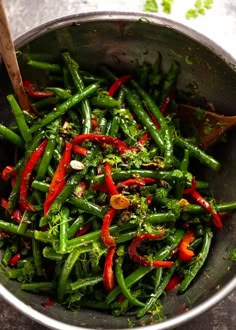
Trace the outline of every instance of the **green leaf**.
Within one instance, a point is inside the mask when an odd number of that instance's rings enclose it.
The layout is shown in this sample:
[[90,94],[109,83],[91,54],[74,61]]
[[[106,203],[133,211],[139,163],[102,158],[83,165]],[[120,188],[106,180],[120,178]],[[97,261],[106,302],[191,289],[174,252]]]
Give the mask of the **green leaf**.
[[158,12],[158,5],[156,0],[146,0],[144,7],[144,11],[147,12]]
[[174,0],[163,0],[162,3],[162,7],[164,12],[168,14],[172,13],[171,12],[171,9],[174,2]]

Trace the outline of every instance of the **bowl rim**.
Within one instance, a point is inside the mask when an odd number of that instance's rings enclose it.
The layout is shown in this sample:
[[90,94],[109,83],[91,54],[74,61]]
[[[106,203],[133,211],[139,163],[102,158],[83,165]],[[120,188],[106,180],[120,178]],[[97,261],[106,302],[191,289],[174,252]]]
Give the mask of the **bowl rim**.
[[[60,28],[76,23],[99,21],[112,21],[117,20],[134,22],[140,19],[143,19],[152,24],[163,26],[173,29],[193,39],[198,42],[218,56],[223,60],[236,72],[236,56],[234,57],[209,38],[179,22],[153,14],[135,11],[134,12],[110,11],[97,11],[99,12],[78,13],[60,17],[44,23],[24,33],[16,38],[14,42],[16,49],[22,47],[27,43],[42,35],[54,30]],[[171,318],[165,321],[152,325],[145,326],[152,330],[166,330],[180,325],[198,316],[214,306],[222,300],[236,288],[236,274],[225,286],[221,288],[209,299],[180,315]],[[37,311],[17,298],[14,294],[9,291],[0,283],[0,296],[25,315],[47,327],[60,330],[83,330],[85,329],[92,330],[92,328],[87,328],[79,326],[70,325],[56,320]],[[135,327],[135,329],[139,330],[143,329],[143,327]],[[121,330],[129,330],[124,328]]]

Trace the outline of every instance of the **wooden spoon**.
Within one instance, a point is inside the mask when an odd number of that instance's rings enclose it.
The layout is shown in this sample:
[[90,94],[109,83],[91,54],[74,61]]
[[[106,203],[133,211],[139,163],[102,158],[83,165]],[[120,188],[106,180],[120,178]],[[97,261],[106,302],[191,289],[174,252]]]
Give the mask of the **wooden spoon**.
[[6,14],[4,6],[2,0],[0,0],[0,52],[6,67],[11,83],[20,105],[23,110],[29,111],[31,107],[26,93],[24,89],[22,79],[17,60],[14,46]]
[[197,129],[198,140],[198,144],[201,148],[206,149],[216,142],[220,137],[223,134],[228,130],[236,125],[236,116],[228,116],[220,115],[216,113],[208,111],[203,110],[199,108],[196,108],[192,106],[183,104],[179,104],[177,110],[182,122],[186,122],[186,123],[190,129]]

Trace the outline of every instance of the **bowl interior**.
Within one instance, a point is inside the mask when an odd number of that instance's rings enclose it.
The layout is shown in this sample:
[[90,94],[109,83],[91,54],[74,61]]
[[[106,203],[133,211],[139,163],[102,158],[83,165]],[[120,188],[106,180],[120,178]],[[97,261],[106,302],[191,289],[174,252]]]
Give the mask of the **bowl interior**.
[[[204,38],[180,26],[176,29],[176,24],[154,18],[144,19],[138,16],[96,16],[68,18],[37,29],[20,38],[17,43],[18,48],[34,53],[45,53],[56,59],[63,49],[68,49],[80,64],[81,68],[95,71],[104,63],[112,67],[117,71],[130,72],[136,63],[148,62],[153,63],[160,52],[162,56],[164,68],[168,68],[172,60],[181,63],[181,71],[178,83],[179,90],[192,92],[194,87],[195,92],[214,104],[218,111],[230,115],[236,114],[235,110],[236,98],[236,73],[233,66],[219,49],[212,45]],[[186,308],[191,309],[213,296],[215,292],[228,283],[234,277],[235,267],[228,258],[229,253],[234,247],[236,235],[236,214],[226,221],[222,232],[216,232],[212,249],[206,264],[201,273],[186,294],[179,296],[174,294],[164,298],[165,308],[165,314],[168,319],[186,312]],[[70,325],[92,328],[106,328],[115,329],[128,327],[127,317],[116,318],[100,312],[84,310],[77,312],[66,311],[57,304],[50,308],[46,309],[40,305],[44,298],[36,295],[28,294],[19,290],[18,284],[7,279],[4,275],[0,274],[1,283],[18,298],[34,309],[52,318]],[[236,172],[233,165],[236,161],[236,135],[233,131],[229,134],[228,143],[217,145],[213,152],[222,163],[223,167],[220,174],[207,174],[212,193],[220,201],[231,201],[236,200]],[[0,120],[5,123],[10,121],[9,110],[4,100],[4,96],[10,91],[10,83],[1,78],[1,107]],[[33,80],[44,80],[48,78],[44,73],[28,68],[23,57],[19,55],[20,66],[25,79],[33,76]],[[0,153],[0,165],[1,169],[7,164],[11,155],[8,151],[9,146],[1,140]],[[140,326],[139,321],[133,320],[136,326]],[[1,73],[5,75],[4,68],[1,68]],[[155,327],[161,329],[162,324]]]

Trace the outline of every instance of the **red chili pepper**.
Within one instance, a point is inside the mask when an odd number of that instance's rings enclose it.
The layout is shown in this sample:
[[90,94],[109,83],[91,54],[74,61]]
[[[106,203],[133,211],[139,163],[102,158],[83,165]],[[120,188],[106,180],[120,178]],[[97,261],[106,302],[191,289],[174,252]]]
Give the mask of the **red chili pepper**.
[[152,202],[153,198],[152,195],[148,195],[150,196],[147,196],[147,205],[150,206]]
[[110,96],[114,97],[113,96],[120,87],[123,84],[132,79],[132,76],[130,75],[125,75],[121,77],[116,80],[115,81],[111,86],[108,91],[109,96]]
[[79,198],[81,198],[86,189],[86,184],[85,182],[82,182],[78,183],[78,184],[74,193],[75,193],[75,195]]
[[143,147],[148,140],[149,137],[147,132],[144,132],[144,133],[141,137],[136,144],[139,146]]
[[160,110],[164,116],[166,113],[167,108],[173,98],[174,98],[175,94],[175,93],[170,94],[172,95],[167,96],[165,100],[163,102],[160,108]]
[[11,219],[16,220],[17,223],[20,224],[22,219],[22,214],[20,210],[14,210],[11,216]]
[[155,179],[151,178],[141,178],[139,179],[128,179],[123,181],[116,185],[118,186],[115,187],[119,188],[121,186],[129,186],[133,185],[142,186],[146,185],[148,183],[155,183],[156,181]]
[[103,276],[104,282],[104,286],[106,291],[109,292],[113,290],[115,286],[115,282],[113,268],[113,260],[116,250],[116,248],[112,247],[110,249],[109,247],[108,253],[107,253],[104,267]]
[[173,264],[175,262],[169,261],[165,261],[155,260],[151,261],[146,258],[147,257],[142,256],[137,252],[137,248],[141,246],[142,241],[146,239],[153,240],[163,237],[164,233],[164,229],[163,232],[157,235],[145,234],[138,235],[131,243],[128,249],[128,252],[131,259],[135,262],[147,267],[161,267],[170,268]]
[[118,304],[121,304],[124,300],[124,295],[122,294],[120,294],[117,299]]
[[4,180],[8,180],[10,178],[15,177],[17,173],[15,169],[13,169],[15,168],[11,166],[7,166],[2,170],[1,177]]
[[21,210],[26,210],[30,212],[34,212],[34,208],[27,200],[27,195],[29,188],[29,183],[32,171],[38,162],[42,155],[47,145],[47,139],[45,139],[34,151],[26,164],[22,173],[20,184],[20,199],[19,203],[20,203]]
[[91,188],[88,189],[95,190],[103,192],[108,193],[108,189],[106,185],[100,184],[95,184],[89,187]]
[[41,303],[42,306],[48,308],[53,306],[54,302],[54,300],[50,297],[48,298],[47,299],[45,302]]
[[107,246],[111,247],[116,245],[114,238],[110,235],[110,227],[111,223],[117,212],[118,211],[112,208],[108,210],[104,217],[102,226],[101,231],[101,236],[103,243]]
[[186,262],[191,260],[194,256],[195,255],[193,251],[189,249],[188,249],[190,244],[194,241],[195,237],[195,235],[193,231],[188,231],[190,232],[187,232],[181,241],[179,245],[179,252],[178,257],[181,261],[185,261]]
[[91,227],[91,224],[89,223],[87,224],[81,229],[77,232],[75,236],[78,237],[83,235],[88,232]]
[[154,124],[158,130],[160,129],[160,125],[158,121],[154,115],[149,111],[147,111],[147,112]]
[[52,204],[55,199],[60,193],[64,187],[66,182],[66,175],[69,163],[70,163],[71,157],[72,148],[72,144],[66,141],[65,146],[65,150],[58,165],[51,182],[50,184],[48,193],[46,199],[44,203],[44,217],[47,214]]
[[106,143],[111,145],[118,150],[121,154],[129,150],[125,143],[118,139],[110,136],[101,135],[97,134],[82,134],[75,136],[75,137],[72,142],[73,151],[80,154],[85,155],[87,154],[88,150],[84,148],[78,146],[78,145],[86,140],[98,142],[98,143],[102,144]]
[[200,195],[200,193],[196,191],[196,181],[194,178],[192,181],[192,185],[191,187],[184,190],[184,194],[190,194],[190,196],[211,214],[213,218],[213,222],[216,227],[221,230],[223,226],[222,223],[220,215],[212,209],[211,205],[208,203],[204,197]]
[[21,257],[20,253],[18,253],[13,256],[12,257],[9,261],[9,263],[8,263],[10,267],[14,267],[18,262],[21,258]]
[[1,198],[0,203],[1,206],[7,211],[8,211],[8,202],[5,198]]
[[108,190],[111,195],[118,195],[119,193],[114,182],[112,178],[112,166],[111,164],[106,162],[105,165],[104,169],[105,175],[105,179]]
[[92,129],[95,129],[98,125],[98,123],[96,119],[92,119],[91,121],[92,127]]
[[23,85],[25,90],[30,97],[40,98],[44,98],[53,96],[55,94],[51,91],[41,91],[37,90],[33,83],[27,80],[23,82]]
[[172,290],[182,281],[182,277],[179,275],[177,274],[173,276],[169,281],[165,288],[166,293],[167,292]]

